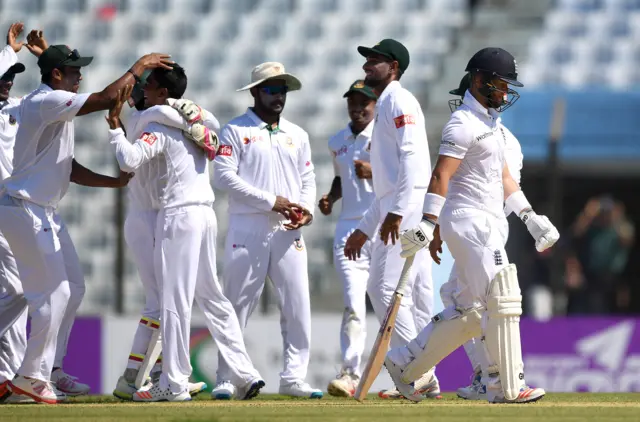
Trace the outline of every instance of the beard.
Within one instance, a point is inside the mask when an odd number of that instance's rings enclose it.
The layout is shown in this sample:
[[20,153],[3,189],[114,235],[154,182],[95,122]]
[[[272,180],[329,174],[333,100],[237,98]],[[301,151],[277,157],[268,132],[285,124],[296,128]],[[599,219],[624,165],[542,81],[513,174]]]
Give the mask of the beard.
[[381,79],[377,79],[370,76],[365,76],[364,81],[365,85],[371,88],[377,88],[382,82],[382,80]]

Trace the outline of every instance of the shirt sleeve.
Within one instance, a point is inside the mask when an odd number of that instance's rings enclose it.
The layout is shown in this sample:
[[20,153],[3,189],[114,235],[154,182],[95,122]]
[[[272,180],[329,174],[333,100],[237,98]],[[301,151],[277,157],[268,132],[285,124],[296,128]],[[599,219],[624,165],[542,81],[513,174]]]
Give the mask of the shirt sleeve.
[[205,126],[219,135],[221,130],[221,126],[218,120],[213,114],[208,111],[202,108],[202,112],[203,122]]
[[12,66],[18,62],[18,58],[17,55],[11,46],[7,45],[0,51],[0,76],[4,75]]
[[73,120],[91,94],[77,94],[70,92],[59,90],[55,90],[48,93],[43,99],[40,105],[40,111],[42,119],[47,122],[61,122],[65,121],[69,122]]
[[142,112],[138,123],[138,127],[146,127],[152,123],[158,123],[165,126],[176,128],[182,130],[187,130],[189,126],[184,118],[180,114],[178,111],[171,107],[166,105],[161,105],[157,106],[154,106]]
[[393,119],[391,130],[394,131],[395,139],[399,152],[399,165],[395,195],[394,205],[389,212],[403,217],[408,208],[412,193],[417,181],[414,169],[426,165],[421,159],[418,150],[428,150],[428,145],[418,145],[422,143],[427,143],[425,128],[418,126],[418,117],[421,113],[419,105],[415,99],[399,95],[392,105],[391,111]]
[[155,123],[147,127],[140,137],[132,144],[128,142],[121,128],[109,131],[110,142],[114,150],[120,169],[126,172],[133,172],[138,169],[141,165],[149,161],[156,156],[163,152],[166,141],[164,134],[159,131]]
[[367,235],[369,239],[373,239],[375,233],[380,221],[380,215],[379,200],[374,198],[370,206],[361,219],[358,225],[357,229],[361,231]]
[[311,150],[308,136],[306,132],[301,147],[298,165],[301,179],[300,205],[309,211],[312,216],[314,212],[314,206],[316,198],[316,188],[314,166],[311,159]]
[[442,139],[439,151],[439,154],[459,159],[463,159],[471,145],[472,145],[473,137],[472,131],[458,119],[452,118],[445,126],[443,130]]
[[241,142],[230,126],[226,126],[222,128],[220,136],[220,143],[214,163],[214,186],[219,189],[224,191],[239,201],[263,211],[271,211],[276,201],[276,195],[262,190],[252,186],[238,175],[239,166],[241,158]]

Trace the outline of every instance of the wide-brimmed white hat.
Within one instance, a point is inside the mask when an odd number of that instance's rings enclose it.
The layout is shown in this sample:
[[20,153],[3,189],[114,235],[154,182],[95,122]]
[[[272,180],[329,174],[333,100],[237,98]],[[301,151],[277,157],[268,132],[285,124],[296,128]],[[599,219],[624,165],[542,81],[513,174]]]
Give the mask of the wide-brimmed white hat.
[[262,83],[269,80],[284,80],[290,91],[293,91],[301,89],[301,83],[297,77],[285,72],[284,65],[278,62],[266,62],[257,66],[252,70],[251,77],[251,83],[237,90],[238,91],[245,91]]

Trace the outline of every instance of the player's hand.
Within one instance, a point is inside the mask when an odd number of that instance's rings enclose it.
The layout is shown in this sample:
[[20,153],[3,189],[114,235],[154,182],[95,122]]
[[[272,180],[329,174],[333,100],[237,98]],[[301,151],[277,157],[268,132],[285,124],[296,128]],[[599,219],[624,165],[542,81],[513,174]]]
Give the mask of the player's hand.
[[13,23],[10,27],[8,31],[7,38],[7,44],[13,49],[15,53],[18,53],[25,44],[25,42],[18,42],[17,39],[20,35],[24,29],[24,25],[21,21],[16,23]]
[[318,204],[318,206],[320,210],[323,215],[330,215],[332,211],[332,207],[334,202],[329,196],[330,195],[323,195]]
[[363,179],[371,179],[372,175],[371,164],[368,162],[360,160],[354,160],[355,170],[355,172],[358,178]]
[[436,228],[436,224],[429,220],[423,218],[417,227],[403,232],[401,240],[402,248],[401,257],[406,258],[415,254],[421,249],[428,247],[430,242],[434,239],[434,232]]
[[171,55],[160,53],[152,53],[143,56],[139,59],[134,66],[141,66],[144,70],[148,69],[163,68],[168,70],[172,70],[172,65],[176,63],[170,59]]
[[302,207],[294,207],[294,210],[289,219],[291,222],[284,225],[286,230],[295,230],[300,228],[308,224],[312,221],[312,216],[308,210]]
[[192,101],[187,99],[168,99],[167,102],[172,108],[176,109],[187,122],[189,124],[193,124],[202,120],[202,109],[196,104]]
[[193,142],[199,147],[205,151],[207,157],[210,161],[214,160],[218,149],[220,145],[218,136],[215,132],[211,130],[202,123],[198,122],[191,125],[189,129],[182,132],[185,137]]
[[361,250],[364,245],[368,239],[368,237],[365,233],[358,229],[356,229],[348,238],[345,244],[344,251],[344,255],[350,260],[354,261],[361,257]]
[[[283,216],[289,220],[291,220],[291,215],[296,212],[296,210],[304,208],[299,205],[295,203],[291,202],[286,198],[281,196],[277,196],[272,210],[283,215]],[[295,215],[293,218],[296,219]]]
[[119,187],[123,187],[127,186],[130,180],[134,177],[134,173],[128,173],[121,170],[119,174],[118,181],[118,185]]
[[109,113],[106,119],[111,129],[116,129],[122,126],[121,125],[119,117],[124,104],[130,96],[134,85],[126,85],[123,89],[119,90],[116,96],[116,100],[109,110]]
[[530,210],[521,214],[520,217],[535,241],[535,247],[538,252],[542,252],[551,247],[558,241],[560,236],[558,231],[546,216],[538,215],[532,210]]
[[434,238],[429,244],[428,249],[429,247],[430,254],[434,262],[439,265],[441,263],[441,259],[438,254],[443,252],[442,247],[443,242],[440,236],[440,227],[441,226],[437,225],[434,231]]
[[26,47],[34,56],[38,57],[49,47],[42,30],[31,30],[27,37],[27,42]]
[[384,244],[387,245],[390,237],[391,238],[391,242],[394,246],[397,240],[400,238],[400,228],[403,217],[392,213],[388,213],[380,228],[380,237]]

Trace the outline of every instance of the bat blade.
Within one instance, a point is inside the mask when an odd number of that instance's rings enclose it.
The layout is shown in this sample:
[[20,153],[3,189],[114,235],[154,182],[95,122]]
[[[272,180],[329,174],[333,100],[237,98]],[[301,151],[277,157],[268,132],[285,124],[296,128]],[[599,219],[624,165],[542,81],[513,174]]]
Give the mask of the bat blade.
[[355,395],[356,400],[363,401],[366,397],[371,386],[377,377],[381,369],[387,352],[389,348],[391,338],[395,325],[396,318],[402,298],[402,294],[395,292],[384,320],[380,328],[375,342],[372,348],[367,364]]

